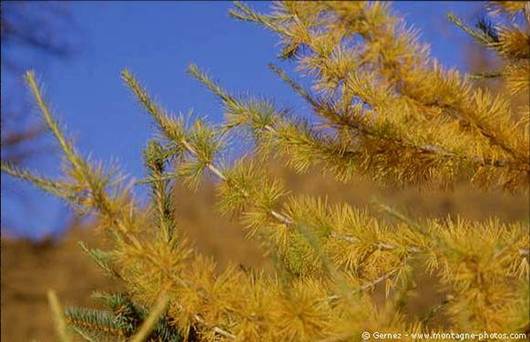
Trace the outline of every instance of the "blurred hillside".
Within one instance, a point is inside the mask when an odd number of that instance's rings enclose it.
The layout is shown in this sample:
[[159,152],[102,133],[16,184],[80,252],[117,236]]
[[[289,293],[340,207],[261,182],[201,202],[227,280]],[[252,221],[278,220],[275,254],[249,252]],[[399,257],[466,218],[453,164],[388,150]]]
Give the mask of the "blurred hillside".
[[96,237],[93,231],[85,227],[70,229],[66,235],[59,241],[46,240],[37,243],[27,240],[15,240],[1,239],[1,340],[6,342],[43,341],[55,341],[54,328],[47,300],[46,293],[48,289],[56,290],[61,302],[66,305],[94,305],[89,295],[96,290],[108,290],[117,288],[117,284],[103,275],[87,256],[80,249],[77,242],[82,239],[90,246],[102,245],[101,240]]

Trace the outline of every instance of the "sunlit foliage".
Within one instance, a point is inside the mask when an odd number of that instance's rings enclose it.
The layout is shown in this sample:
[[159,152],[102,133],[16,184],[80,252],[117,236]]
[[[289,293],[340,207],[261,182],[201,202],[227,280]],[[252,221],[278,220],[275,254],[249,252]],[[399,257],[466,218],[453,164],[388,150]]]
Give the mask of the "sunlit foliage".
[[[128,339],[138,330],[147,312],[163,295],[169,297],[167,308],[149,334],[147,340],[332,341],[358,340],[362,331],[396,332],[463,331],[521,332],[529,330],[529,239],[527,223],[504,223],[494,219],[480,223],[462,218],[433,219],[411,218],[378,202],[371,208],[357,208],[291,192],[263,166],[265,157],[284,162],[300,172],[317,167],[345,182],[360,175],[397,186],[447,187],[464,180],[484,189],[499,188],[512,192],[527,191],[529,175],[528,116],[515,114],[509,104],[510,97],[528,89],[528,23],[529,5],[496,3],[489,6],[497,15],[520,16],[521,25],[484,23],[473,29],[451,14],[450,19],[481,43],[498,53],[506,61],[498,76],[507,82],[508,93],[495,94],[475,86],[467,75],[443,67],[429,55],[427,46],[416,41],[416,32],[393,16],[386,2],[277,2],[270,14],[260,14],[238,2],[231,13],[237,19],[253,22],[277,33],[282,43],[280,58],[295,62],[299,73],[312,81],[308,90],[276,65],[270,67],[310,105],[312,117],[303,118],[264,99],[232,95],[196,66],[189,66],[189,73],[220,98],[227,119],[219,126],[171,114],[157,104],[131,72],[124,70],[121,76],[155,124],[158,132],[143,151],[148,177],[139,182],[151,188],[151,201],[147,207],[136,202],[132,188],[122,178],[82,156],[60,129],[31,71],[25,76],[46,122],[65,154],[64,177],[52,180],[3,162],[2,170],[66,200],[81,212],[95,214],[102,229],[114,240],[114,248],[106,252],[83,247],[105,272],[122,280],[127,293],[99,295],[110,307],[109,312],[79,309],[67,311],[66,319],[80,335]],[[273,260],[273,272],[232,266],[217,273],[214,261],[197,253],[180,230],[172,193],[175,182],[183,182],[194,190],[205,176],[215,178],[220,213],[241,221],[251,239],[259,241],[264,253]],[[412,297],[411,285],[425,269],[437,280],[437,290],[446,297],[421,318],[406,313],[403,306]],[[230,137],[246,133],[254,139],[254,150],[231,163],[223,157]],[[373,290],[384,286],[385,303],[374,302]]]

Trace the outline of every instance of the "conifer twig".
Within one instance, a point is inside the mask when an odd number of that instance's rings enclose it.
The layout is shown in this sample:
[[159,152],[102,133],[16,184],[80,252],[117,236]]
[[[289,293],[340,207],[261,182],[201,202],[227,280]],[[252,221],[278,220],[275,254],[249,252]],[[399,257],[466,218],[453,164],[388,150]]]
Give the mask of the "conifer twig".
[[[176,140],[175,142],[182,145],[185,149],[195,157],[199,157],[199,154],[186,138],[185,134],[172,134],[168,130],[169,122],[170,120],[165,112],[151,100],[146,90],[142,88],[134,76],[127,71],[123,71],[122,76],[132,90],[140,100],[146,109],[153,117],[161,130],[165,134],[171,139]],[[225,174],[215,165],[211,162],[206,162],[205,165],[210,171],[222,181],[226,182],[228,180]],[[292,219],[286,215],[271,209],[270,214],[284,224],[292,224]],[[216,87],[214,83],[212,83],[212,90],[221,95],[224,101],[232,101],[232,97],[224,92],[220,87]],[[242,194],[248,198],[249,194],[242,190]],[[273,128],[267,125],[267,129],[271,129]]]
[[[286,214],[280,213],[274,210],[270,210],[270,214],[279,221],[284,224],[289,225],[293,223],[293,220],[288,216]],[[227,182],[228,180],[224,174],[218,167],[211,163],[206,163],[208,169],[222,181]],[[189,152],[196,156],[198,155],[194,148],[184,139],[182,139],[181,142]],[[247,192],[238,188],[245,197],[251,196]]]
[[75,188],[71,184],[56,180],[48,179],[28,170],[19,167],[11,163],[1,160],[1,171],[7,174],[17,178],[34,184],[43,190],[53,195],[76,203]]
[[[274,64],[270,63],[269,68],[281,78],[285,82],[298,94],[310,104],[316,112],[321,112],[326,113],[326,117],[332,120],[333,124],[343,127],[348,127],[353,130],[357,131],[366,136],[373,137],[395,143],[404,147],[414,149],[421,153],[435,154],[443,158],[468,161],[480,166],[505,167],[515,163],[505,160],[463,155],[461,156],[453,152],[436,145],[417,145],[409,142],[399,137],[383,135],[375,131],[368,126],[355,121],[353,115],[340,115],[329,108],[327,108],[324,102],[316,98],[307,90],[288,76],[286,72]],[[270,127],[265,127],[271,132],[276,134],[278,133],[270,129]]]
[[71,338],[67,330],[67,329],[63,312],[55,291],[51,290],[48,290],[47,295],[50,308],[52,312],[52,316],[55,324],[56,332],[60,341],[63,342],[70,342]]
[[487,46],[490,45],[496,42],[490,36],[481,31],[475,30],[466,25],[462,20],[453,13],[448,13],[447,18],[458,27],[467,33],[475,39],[481,43]]
[[[219,327],[215,326],[210,328],[212,329],[212,331],[224,337],[232,339],[235,339],[236,337],[235,335]],[[203,325],[208,326],[206,322],[197,314],[196,314],[192,317],[199,323]]]
[[[184,134],[180,134],[173,136],[166,130],[169,125],[169,119],[164,111],[151,100],[147,92],[129,72],[123,72],[123,78],[141,101],[144,106],[153,117],[158,124],[160,129],[170,138],[178,139],[177,143],[181,144],[187,151],[195,157],[199,156],[197,151],[189,142]],[[215,83],[211,82],[205,75],[201,73],[197,67],[192,65],[191,72],[203,81],[213,91],[221,97],[223,101],[236,103],[236,100]],[[284,213],[271,209],[268,213],[281,223],[289,226],[294,223],[293,219]],[[228,178],[213,162],[208,162],[204,164],[210,171],[222,181],[228,182]],[[248,198],[250,195],[244,190],[239,188],[238,184],[233,184],[242,195]],[[264,129],[272,133],[277,133],[276,129],[269,125],[265,125]],[[343,239],[352,242],[351,238],[339,236],[338,234],[331,234],[333,238]],[[395,247],[385,244],[381,244],[381,248],[392,249]],[[149,179],[143,182],[150,182],[154,179]],[[164,177],[168,177],[167,173]]]
[[94,339],[89,336],[83,331],[80,329],[76,327],[73,327],[73,330],[83,338],[87,341],[90,342],[97,342]]
[[470,79],[476,79],[476,80],[492,78],[497,78],[502,76],[502,72],[497,72],[493,71],[495,72],[488,72],[476,73],[469,75]]
[[[199,314],[194,314],[193,317],[194,320],[201,325],[202,325],[210,329],[216,333],[228,338],[233,339],[237,338],[236,337],[235,335],[217,326],[212,327],[199,316]],[[182,309],[182,305],[178,303],[174,303],[181,311]]]
[[60,128],[58,123],[54,118],[49,108],[42,95],[36,80],[35,73],[32,71],[28,71],[25,75],[25,79],[33,95],[47,125],[59,143],[62,150],[75,169],[80,171],[84,169],[83,162],[76,151],[73,145],[66,138]]
[[130,342],[143,342],[148,337],[151,332],[155,327],[160,317],[166,309],[169,302],[169,297],[165,291],[163,291],[152,308],[151,308],[148,316],[142,324],[137,333],[131,338]]
[[231,339],[235,339],[236,337],[236,336],[220,328],[214,326],[213,331],[216,333],[220,335]]
[[[395,268],[385,273],[379,277],[375,279],[374,280],[364,284],[354,290],[353,294],[361,292],[366,290],[372,288],[383,281],[384,281],[390,278],[401,269]],[[333,295],[328,297],[328,300],[335,300],[340,298],[341,296],[337,295]]]
[[[93,200],[84,205],[89,209],[94,209],[113,223],[126,238],[133,244],[138,247],[140,246],[139,241],[129,233],[127,228],[117,216],[117,210],[113,206],[115,198],[111,197],[107,192],[106,187],[108,180],[107,175],[104,177],[85,160],[76,150],[72,143],[65,135],[61,129],[58,121],[54,118],[50,109],[43,96],[40,88],[37,83],[34,71],[28,71],[25,75],[25,79],[34,97],[38,107],[49,129],[52,133],[59,144],[67,160],[71,165],[73,172],[69,172],[74,177],[76,182],[73,186],[77,188],[77,193],[88,192]],[[43,180],[38,177],[30,176],[30,173],[20,172],[16,173],[16,169],[12,169],[14,176],[31,182],[45,190],[54,193],[53,190],[41,185]],[[77,204],[74,197],[65,197],[71,202]],[[2,169],[6,169],[3,164]]]

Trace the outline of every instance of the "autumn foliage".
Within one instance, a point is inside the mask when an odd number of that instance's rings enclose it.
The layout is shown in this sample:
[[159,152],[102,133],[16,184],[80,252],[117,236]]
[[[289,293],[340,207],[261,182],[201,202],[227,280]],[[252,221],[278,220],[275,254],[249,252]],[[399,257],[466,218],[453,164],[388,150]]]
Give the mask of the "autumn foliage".
[[[513,106],[512,97],[528,94],[530,66],[529,5],[522,2],[489,3],[490,16],[473,28],[449,14],[455,24],[502,58],[503,68],[486,75],[468,75],[444,67],[429,55],[428,46],[416,40],[416,33],[395,16],[386,2],[277,2],[269,14],[258,13],[243,3],[236,3],[230,15],[240,20],[255,23],[278,34],[281,44],[280,59],[296,64],[297,73],[311,80],[308,88],[275,64],[269,67],[310,105],[311,117],[277,106],[271,100],[233,95],[194,64],[189,67],[189,73],[220,99],[226,118],[221,126],[164,111],[129,70],[122,73],[123,80],[156,125],[158,132],[143,151],[148,177],[134,185],[151,187],[150,204],[142,205],[133,195],[133,187],[114,171],[88,160],[79,153],[55,120],[32,72],[25,77],[47,124],[65,154],[64,173],[61,179],[51,179],[3,162],[3,172],[28,181],[61,198],[85,214],[94,215],[102,231],[113,240],[113,250],[103,251],[83,247],[104,272],[123,281],[126,293],[97,294],[110,310],[68,309],[64,317],[70,328],[86,338],[165,341],[189,340],[290,341],[357,341],[364,331],[413,333],[442,331],[481,332],[527,332],[529,328],[529,222],[503,223],[499,218],[476,222],[459,216],[442,219],[410,217],[378,201],[366,209],[293,193],[267,169],[265,159],[284,163],[301,173],[316,169],[347,184],[355,177],[367,177],[387,186],[451,189],[456,182],[467,182],[485,191],[528,192],[529,170],[529,106]],[[219,213],[240,222],[272,262],[273,270],[247,269],[233,265],[220,272],[215,269],[215,261],[196,252],[183,233],[174,214],[173,186],[180,181],[194,190],[206,176],[215,180]],[[426,270],[436,282],[436,290],[445,296],[421,317],[408,314],[405,307],[416,289],[434,285],[416,282]],[[250,138],[253,148],[241,157],[226,157],[226,148],[237,139]],[[499,93],[475,86],[476,77],[495,77],[506,83]],[[374,290],[384,288],[384,302],[374,300]]]

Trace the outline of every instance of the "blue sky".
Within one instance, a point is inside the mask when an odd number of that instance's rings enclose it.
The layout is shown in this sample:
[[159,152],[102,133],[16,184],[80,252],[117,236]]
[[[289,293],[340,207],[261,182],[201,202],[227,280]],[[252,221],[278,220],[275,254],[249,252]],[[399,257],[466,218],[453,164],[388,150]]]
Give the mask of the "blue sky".
[[[168,110],[186,113],[190,108],[197,114],[218,123],[223,115],[217,99],[185,73],[187,65],[193,62],[208,71],[230,90],[248,92],[274,98],[277,103],[297,108],[302,102],[265,66],[270,62],[275,62],[279,44],[274,34],[254,25],[237,21],[228,17],[231,2],[95,2],[78,1],[67,4],[76,25],[76,46],[78,51],[68,60],[47,59],[47,63],[39,63],[39,54],[27,67],[34,68],[45,86],[46,95],[55,110],[56,115],[65,125],[81,151],[103,161],[116,160],[127,174],[140,179],[143,174],[141,151],[153,133],[152,124],[119,78],[120,70],[129,68]],[[475,2],[395,2],[393,8],[405,16],[406,20],[422,31],[421,40],[431,43],[431,53],[445,64],[465,70],[465,57],[463,46],[470,41],[458,29],[447,24],[445,13],[452,11],[469,19],[481,5]],[[6,197],[2,199],[2,217],[24,217],[24,221],[15,219],[18,234],[34,237],[60,231],[67,212],[62,204],[48,196],[23,187],[32,199],[32,204],[20,205]],[[47,150],[31,166],[50,176],[58,173],[58,157]],[[265,2],[251,2],[252,7],[266,11],[271,3]]]

